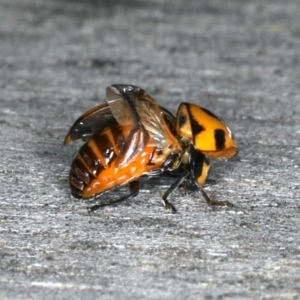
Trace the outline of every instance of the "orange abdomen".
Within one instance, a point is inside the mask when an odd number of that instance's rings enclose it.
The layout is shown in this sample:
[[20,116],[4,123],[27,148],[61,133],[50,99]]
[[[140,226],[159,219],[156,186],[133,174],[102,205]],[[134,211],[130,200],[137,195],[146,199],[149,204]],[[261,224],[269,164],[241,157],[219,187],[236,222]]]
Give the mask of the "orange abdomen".
[[[128,163],[120,166],[115,164],[121,149],[129,133],[130,129],[116,124],[115,126],[111,126],[98,133],[93,135],[81,148],[78,154],[72,163],[69,178],[72,195],[78,198],[89,198],[100,194],[117,186],[126,184],[137,179],[142,175],[158,168],[162,165],[164,161],[163,156],[160,160],[155,153],[156,149],[151,141],[136,158]],[[155,156],[155,163],[152,162]]]

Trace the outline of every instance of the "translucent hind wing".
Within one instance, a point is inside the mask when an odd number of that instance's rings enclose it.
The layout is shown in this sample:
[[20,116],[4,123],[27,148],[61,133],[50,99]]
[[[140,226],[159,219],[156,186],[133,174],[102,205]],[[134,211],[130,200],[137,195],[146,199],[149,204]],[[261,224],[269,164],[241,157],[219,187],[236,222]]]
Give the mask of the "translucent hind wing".
[[118,123],[122,126],[130,126],[131,130],[118,156],[117,165],[122,165],[127,163],[141,153],[148,143],[151,136],[151,143],[159,150],[163,150],[171,145],[176,148],[180,148],[178,140],[175,137],[175,117],[165,109],[157,104],[155,100],[141,88],[131,85],[117,84],[109,86],[106,90],[107,104],[102,104],[85,112],[74,124],[71,128],[65,139],[64,144],[81,138],[86,140],[95,133],[100,131],[104,128]]
[[[163,149],[171,144],[178,145],[178,140],[174,137],[176,120],[174,116],[169,111],[158,105],[154,99],[141,88],[131,85],[116,84],[107,88],[107,100],[112,112],[112,113],[120,125],[130,125],[134,131],[138,128],[142,129],[144,127],[151,137],[154,144],[158,149]],[[144,147],[140,147],[141,150]]]
[[87,111],[78,118],[73,125],[69,131],[65,138],[64,143],[65,144],[69,143],[70,141],[74,141],[81,138],[81,139],[86,140],[93,134],[101,130],[105,127],[109,126],[116,123],[115,119],[111,112],[110,107],[106,103],[97,106]]
[[127,163],[132,160],[143,151],[146,146],[148,142],[150,137],[142,122],[136,106],[139,101],[137,100],[137,96],[140,91],[140,88],[131,85],[115,84],[107,87],[106,92],[107,101],[113,115],[117,121],[120,125],[125,126],[129,125],[132,128],[120,152],[116,161],[116,165],[121,166]]

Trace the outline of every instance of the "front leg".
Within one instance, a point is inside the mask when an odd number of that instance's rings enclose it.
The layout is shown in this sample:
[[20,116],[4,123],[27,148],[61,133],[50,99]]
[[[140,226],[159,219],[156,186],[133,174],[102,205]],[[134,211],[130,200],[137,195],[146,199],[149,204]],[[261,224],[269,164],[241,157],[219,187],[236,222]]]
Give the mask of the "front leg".
[[179,187],[182,183],[186,181],[186,178],[190,175],[190,171],[186,171],[183,175],[170,186],[167,191],[163,194],[162,199],[165,209],[171,209],[173,213],[175,213],[177,212],[176,209],[167,199],[171,193]]

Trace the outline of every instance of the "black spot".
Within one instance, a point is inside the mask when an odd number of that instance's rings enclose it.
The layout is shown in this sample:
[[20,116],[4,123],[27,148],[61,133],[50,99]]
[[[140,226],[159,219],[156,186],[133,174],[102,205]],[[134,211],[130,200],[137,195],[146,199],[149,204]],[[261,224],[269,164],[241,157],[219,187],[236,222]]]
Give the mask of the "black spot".
[[195,137],[200,133],[206,129],[200,124],[199,123],[199,122],[192,118],[191,119],[191,126],[194,138]]
[[182,128],[185,124],[187,120],[187,116],[185,115],[181,115],[179,118],[179,128]]
[[192,149],[191,154],[191,159],[190,163],[192,168],[193,174],[197,182],[201,176],[202,176],[204,167],[206,167],[210,165],[209,159],[206,155],[199,151],[195,149]]
[[197,134],[202,133],[200,132],[205,131],[205,129],[199,122],[199,120],[194,119],[193,114],[192,114],[190,105],[187,105],[187,109],[189,114],[191,117],[191,126],[193,137],[195,138]]
[[215,136],[216,148],[218,150],[223,150],[225,147],[225,134],[224,130],[220,129],[216,129],[215,131],[214,138]]
[[193,171],[196,178],[200,177],[202,173],[203,168],[203,164],[206,156],[202,153],[197,151],[198,152],[195,152],[193,156],[194,162],[194,164]]
[[222,120],[217,116],[210,111],[202,107],[201,108],[205,113],[214,118],[222,122]]

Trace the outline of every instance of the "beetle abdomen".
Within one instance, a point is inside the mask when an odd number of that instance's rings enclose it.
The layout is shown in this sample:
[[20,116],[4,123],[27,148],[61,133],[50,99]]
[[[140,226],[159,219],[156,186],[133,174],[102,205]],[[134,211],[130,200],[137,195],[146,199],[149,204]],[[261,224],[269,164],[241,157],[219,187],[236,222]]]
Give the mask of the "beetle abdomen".
[[119,149],[124,143],[124,137],[121,128],[117,125],[105,129],[99,133],[93,135],[81,148],[71,165],[71,169],[69,175],[69,179],[72,195],[77,198],[88,198],[91,196],[86,196],[85,192],[93,181],[98,178],[101,171],[109,167],[112,162],[116,159],[119,153]]

